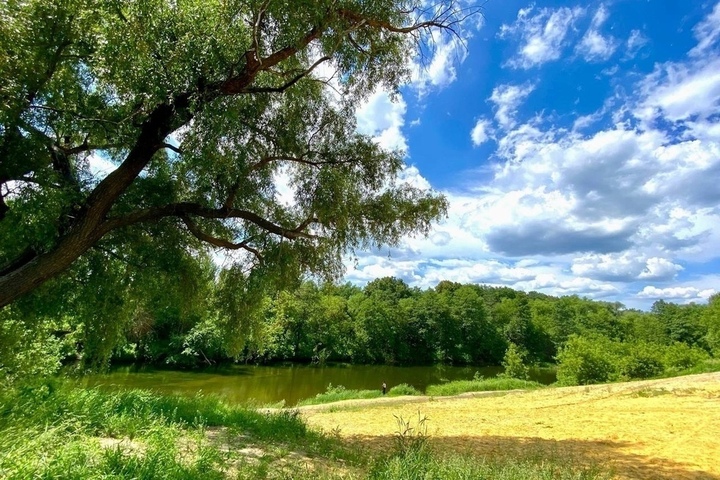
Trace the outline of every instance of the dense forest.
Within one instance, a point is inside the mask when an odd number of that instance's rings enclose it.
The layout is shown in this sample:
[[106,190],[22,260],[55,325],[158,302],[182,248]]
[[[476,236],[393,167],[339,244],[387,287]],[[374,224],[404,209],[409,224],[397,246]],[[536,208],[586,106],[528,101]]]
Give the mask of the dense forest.
[[[407,365],[436,364],[500,365],[510,344],[515,345],[529,363],[553,363],[564,348],[583,339],[629,344],[639,351],[641,345],[688,347],[707,354],[720,353],[720,294],[713,297],[708,305],[680,305],[660,300],[654,303],[650,312],[627,309],[621,304],[590,300],[576,296],[554,297],[535,292],[526,293],[506,287],[495,287],[442,281],[435,288],[424,290],[410,287],[400,279],[388,277],[372,281],[362,288],[349,284],[341,285],[304,282],[297,289],[280,291],[265,299],[253,322],[247,322],[247,331],[236,333],[242,346],[235,358],[240,361],[263,363],[288,360],[321,363],[329,361]],[[144,316],[129,326],[121,348],[115,351],[115,358],[188,366],[221,362],[229,359],[220,332],[212,327],[212,319],[185,318],[177,311],[165,316]]]
[[[680,305],[660,300],[647,312],[629,309],[620,304],[569,296],[559,298],[535,292],[526,293],[509,288],[444,282],[428,290],[410,287],[400,279],[388,277],[374,280],[362,288],[348,283],[344,285],[306,281],[293,288],[264,295],[229,334],[224,320],[230,311],[242,316],[245,304],[236,304],[225,294],[227,278],[214,279],[210,266],[206,271],[187,272],[185,281],[165,281],[159,277],[156,290],[142,289],[143,303],[127,302],[96,311],[123,318],[123,322],[73,323],[69,320],[49,322],[49,338],[39,350],[55,349],[55,359],[100,367],[112,362],[132,362],[188,368],[216,365],[232,361],[260,363],[283,361],[411,365],[428,364],[501,365],[510,349],[526,365],[560,362],[568,373],[568,365],[576,363],[568,383],[585,383],[621,378],[644,378],[668,370],[689,368],[706,357],[720,355],[720,295],[713,296],[707,305]],[[101,328],[122,324],[121,328]]]

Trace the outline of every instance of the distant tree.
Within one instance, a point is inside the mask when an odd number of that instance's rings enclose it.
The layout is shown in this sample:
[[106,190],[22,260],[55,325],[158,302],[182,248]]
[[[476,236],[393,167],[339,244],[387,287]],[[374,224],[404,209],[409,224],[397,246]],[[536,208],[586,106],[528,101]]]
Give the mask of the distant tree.
[[716,293],[709,298],[708,304],[707,308],[703,311],[702,321],[707,332],[705,338],[705,342],[713,353],[715,357],[720,357],[720,293]]
[[525,352],[514,343],[510,343],[504,356],[502,364],[505,369],[503,374],[505,377],[521,379],[525,380],[529,378],[529,368],[525,363]]

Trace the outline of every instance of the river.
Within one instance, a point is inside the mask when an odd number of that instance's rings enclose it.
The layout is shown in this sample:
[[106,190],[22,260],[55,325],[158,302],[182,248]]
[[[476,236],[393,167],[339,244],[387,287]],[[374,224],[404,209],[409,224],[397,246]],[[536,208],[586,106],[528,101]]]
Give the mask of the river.
[[[423,392],[428,385],[449,381],[472,379],[476,371],[485,378],[493,377],[502,372],[502,367],[482,367],[428,366],[404,367],[377,365],[336,365],[318,366],[293,364],[285,366],[249,366],[241,365],[201,371],[180,371],[125,367],[113,369],[110,373],[85,376],[82,381],[84,386],[117,389],[141,388],[161,393],[193,395],[199,392],[219,395],[231,402],[238,403],[274,404],[283,400],[288,407],[294,405],[301,399],[308,398],[325,391],[330,383],[334,386],[341,385],[349,389],[380,389],[383,382],[390,388],[404,382]],[[531,379],[547,384],[555,382],[555,371],[551,369],[532,369]]]

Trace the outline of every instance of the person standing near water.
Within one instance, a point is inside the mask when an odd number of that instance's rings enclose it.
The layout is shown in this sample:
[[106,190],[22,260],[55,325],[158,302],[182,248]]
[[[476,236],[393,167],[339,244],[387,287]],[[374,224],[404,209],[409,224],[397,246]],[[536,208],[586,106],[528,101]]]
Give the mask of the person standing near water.
[[385,395],[386,393],[387,386],[385,382],[383,382],[382,385],[382,395]]

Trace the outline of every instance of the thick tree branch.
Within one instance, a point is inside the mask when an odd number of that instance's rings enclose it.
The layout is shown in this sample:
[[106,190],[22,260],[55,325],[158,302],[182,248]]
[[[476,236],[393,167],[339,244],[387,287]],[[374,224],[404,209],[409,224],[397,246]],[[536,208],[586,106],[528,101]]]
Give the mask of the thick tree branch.
[[246,220],[268,232],[292,240],[300,238],[309,239],[317,238],[317,236],[302,231],[312,222],[304,222],[299,227],[291,228],[286,228],[276,224],[248,210],[223,208],[215,209],[207,207],[194,203],[177,203],[164,206],[142,210],[124,216],[108,219],[100,228],[105,233],[123,227],[149,221],[156,221],[168,217],[180,217],[192,215],[208,219],[225,219],[230,218]]
[[304,48],[311,42],[320,37],[322,33],[322,29],[318,27],[314,27],[293,46],[288,46],[275,52],[264,58],[258,58],[258,53],[254,50],[246,52],[246,65],[242,72],[238,75],[213,86],[220,93],[224,95],[233,95],[237,94],[248,93],[247,89],[258,72],[269,69],[294,55]]
[[321,64],[332,59],[328,56],[322,57],[307,69],[298,74],[289,81],[278,87],[265,87],[249,88],[245,89],[243,93],[282,93],[302,79],[306,77],[316,68]]
[[190,232],[197,238],[202,241],[218,247],[232,250],[243,249],[255,255],[258,259],[262,259],[262,255],[259,250],[250,246],[247,240],[239,243],[234,243],[230,241],[212,236],[202,231],[191,219],[188,215],[180,215],[181,220],[184,222]]

